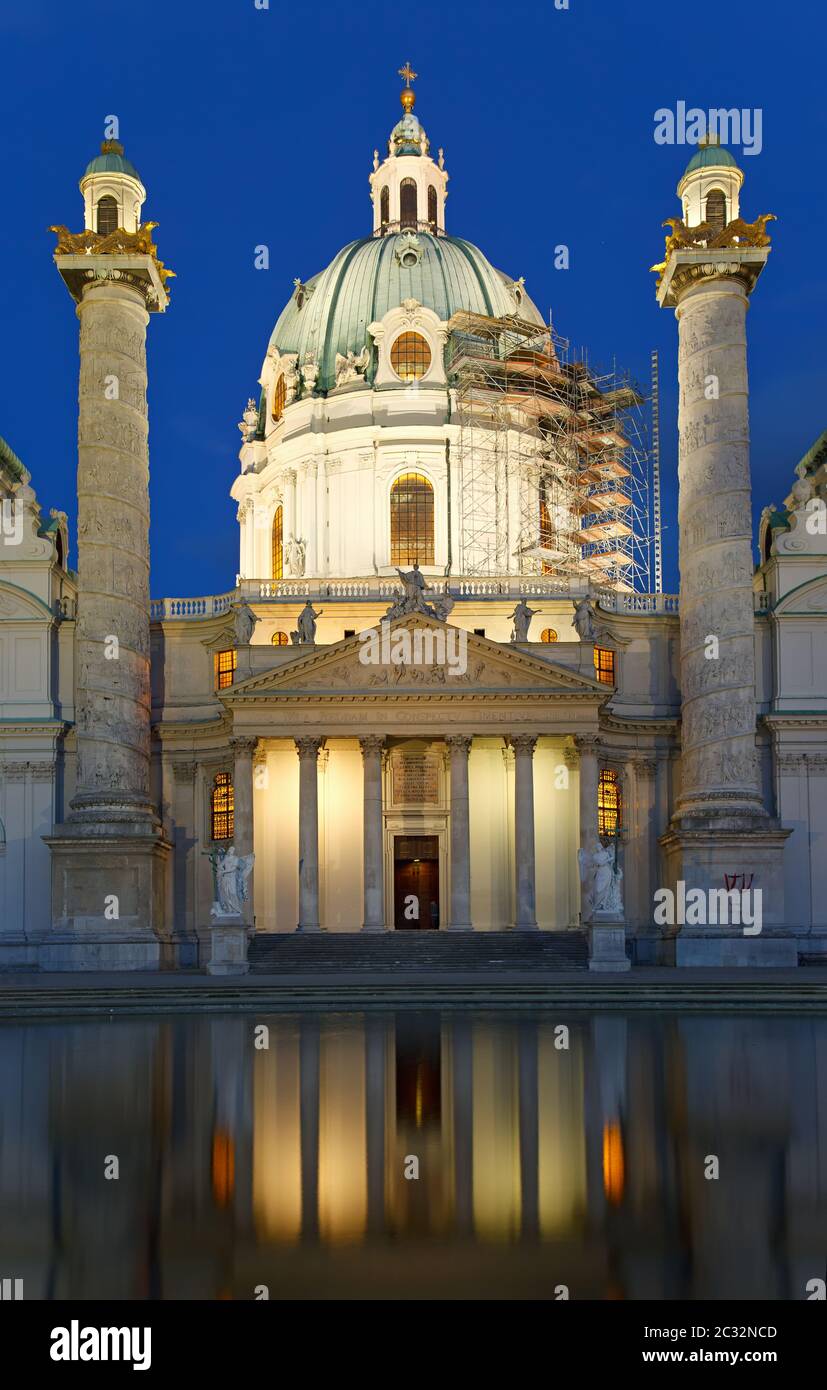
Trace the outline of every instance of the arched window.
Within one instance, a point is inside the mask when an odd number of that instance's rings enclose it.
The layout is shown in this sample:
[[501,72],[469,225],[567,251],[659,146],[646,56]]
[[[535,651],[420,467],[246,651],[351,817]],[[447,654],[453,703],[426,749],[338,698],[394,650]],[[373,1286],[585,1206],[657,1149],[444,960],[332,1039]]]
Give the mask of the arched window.
[[598,835],[603,836],[611,836],[622,827],[622,806],[620,781],[617,771],[610,769],[602,769],[599,776],[598,789]]
[[552,628],[544,628],[541,633],[541,642],[546,643],[553,643],[558,641],[558,632]]
[[707,196],[705,210],[705,220],[710,223],[716,233],[723,230],[726,224],[726,200],[725,193],[719,189],[711,189]]
[[430,482],[420,474],[408,473],[397,479],[392,488],[390,500],[391,565],[405,565],[415,563],[430,565],[434,564],[434,493]]
[[280,504],[276,509],[274,514],[272,532],[272,557],[271,566],[273,579],[282,579],[284,572],[283,541],[283,509]]
[[389,188],[386,184],[381,190],[380,197],[380,223],[385,228],[389,222]]
[[109,235],[118,229],[118,205],[116,199],[109,194],[100,198],[97,204],[97,232],[102,235]]
[[416,183],[413,179],[407,178],[402,181],[400,188],[400,224],[402,229],[410,228],[417,229],[417,188]]
[[427,196],[428,220],[431,231],[435,231],[437,227],[437,193],[434,186],[429,186]]
[[391,366],[401,380],[408,382],[419,380],[424,377],[431,365],[432,356],[428,342],[420,333],[406,332],[399,335],[393,343],[390,354]]
[[[539,545],[544,548],[553,548],[553,537],[550,516],[547,500],[546,478],[541,477],[539,484]],[[552,566],[546,561],[542,561],[541,573],[546,574],[552,572]]]
[[271,415],[274,422],[279,421],[283,416],[286,400],[286,385],[283,372],[278,378],[274,386],[273,393]]
[[234,648],[214,653],[215,690],[228,689],[233,683],[237,662],[237,654]]
[[597,680],[611,686],[615,685],[615,652],[595,645],[594,652],[594,666]]
[[288,634],[283,631],[277,631],[273,633],[271,640],[271,644],[275,646],[288,646],[289,644]]
[[219,772],[215,776],[211,793],[210,808],[211,839],[215,841],[232,839],[234,832],[234,790],[230,772]]

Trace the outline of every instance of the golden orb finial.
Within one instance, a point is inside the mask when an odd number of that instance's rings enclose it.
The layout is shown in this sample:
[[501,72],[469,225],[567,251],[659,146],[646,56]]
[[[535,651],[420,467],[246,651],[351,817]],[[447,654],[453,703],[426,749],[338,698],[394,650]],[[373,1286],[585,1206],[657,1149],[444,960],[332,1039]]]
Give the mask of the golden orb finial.
[[413,110],[415,103],[415,94],[411,87],[411,83],[417,78],[418,74],[412,69],[409,61],[406,61],[405,66],[398,71],[399,76],[403,78],[406,84],[405,88],[400,95],[400,100],[406,114],[408,114]]

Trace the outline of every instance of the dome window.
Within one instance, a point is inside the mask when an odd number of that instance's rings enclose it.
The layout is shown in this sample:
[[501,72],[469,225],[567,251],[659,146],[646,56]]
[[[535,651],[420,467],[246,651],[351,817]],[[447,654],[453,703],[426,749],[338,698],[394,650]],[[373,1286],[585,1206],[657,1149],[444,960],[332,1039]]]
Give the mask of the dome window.
[[282,373],[276,382],[273,391],[271,415],[274,422],[278,422],[282,418],[286,402],[286,386],[284,374]]
[[271,644],[275,646],[289,646],[289,639],[287,633],[280,630],[275,632],[274,632],[271,638]]
[[431,350],[426,340],[421,334],[413,332],[404,332],[397,337],[392,346],[390,357],[392,367],[399,378],[406,382],[417,381],[424,377],[430,368],[432,357]]
[[97,232],[101,235],[109,235],[118,229],[118,205],[116,199],[109,194],[100,198],[97,204]]
[[405,565],[414,563],[434,565],[434,496],[433,487],[426,477],[417,473],[407,473],[398,478],[391,489],[390,506],[391,565]]
[[429,228],[434,233],[437,228],[437,193],[434,185],[428,186],[427,201],[427,212]]
[[272,578],[275,580],[283,578],[283,509],[280,504],[275,511],[273,520],[272,537]]
[[542,643],[550,644],[558,641],[558,635],[557,631],[550,627],[542,630],[540,639]]
[[726,195],[721,189],[713,189],[707,194],[705,209],[705,219],[712,227],[715,233],[722,232],[726,224]]
[[390,201],[389,188],[386,184],[382,189],[380,195],[380,223],[383,228],[387,227],[390,217],[389,207]]
[[400,224],[402,229],[412,228],[416,230],[418,213],[417,202],[417,188],[415,180],[408,178],[402,180],[400,187]]

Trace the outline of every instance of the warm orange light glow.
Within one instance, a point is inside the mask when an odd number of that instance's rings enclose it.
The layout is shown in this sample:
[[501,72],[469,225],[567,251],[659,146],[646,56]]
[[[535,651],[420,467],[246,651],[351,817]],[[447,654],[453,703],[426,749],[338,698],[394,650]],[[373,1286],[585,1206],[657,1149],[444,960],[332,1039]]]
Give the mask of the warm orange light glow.
[[234,1189],[234,1143],[231,1135],[225,1131],[218,1130],[214,1133],[212,1148],[212,1162],[211,1166],[213,1195],[217,1206],[224,1207],[229,1205]]
[[621,1125],[616,1121],[605,1123],[603,1131],[603,1174],[604,1190],[607,1200],[614,1205],[618,1205],[622,1201],[625,1184],[625,1163]]

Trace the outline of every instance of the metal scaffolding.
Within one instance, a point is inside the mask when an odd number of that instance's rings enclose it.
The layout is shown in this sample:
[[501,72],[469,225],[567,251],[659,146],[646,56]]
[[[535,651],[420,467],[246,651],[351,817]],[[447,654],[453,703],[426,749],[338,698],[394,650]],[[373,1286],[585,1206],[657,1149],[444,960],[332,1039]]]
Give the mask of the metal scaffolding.
[[460,568],[464,575],[546,574],[617,591],[649,589],[649,465],[641,409],[644,399],[619,372],[596,373],[581,357],[572,361],[568,342],[546,327],[514,317],[496,319],[460,310],[449,322],[448,376],[455,392],[460,506]]

